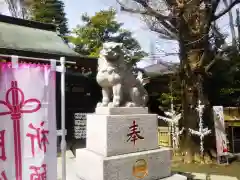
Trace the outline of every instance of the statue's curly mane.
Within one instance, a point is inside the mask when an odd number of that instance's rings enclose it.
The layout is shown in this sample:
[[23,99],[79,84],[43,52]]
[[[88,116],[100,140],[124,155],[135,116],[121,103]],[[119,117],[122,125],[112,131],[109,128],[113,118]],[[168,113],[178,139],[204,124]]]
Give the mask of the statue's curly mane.
[[123,67],[124,65],[126,69],[126,64],[124,60],[124,55],[122,51],[118,52],[120,51],[116,52],[118,56],[118,58],[113,61],[109,61],[109,60],[106,56],[106,49],[104,48],[100,51],[98,61],[98,67],[100,71],[102,67],[102,65],[106,65],[104,64],[108,63],[115,67],[116,68],[120,66]]

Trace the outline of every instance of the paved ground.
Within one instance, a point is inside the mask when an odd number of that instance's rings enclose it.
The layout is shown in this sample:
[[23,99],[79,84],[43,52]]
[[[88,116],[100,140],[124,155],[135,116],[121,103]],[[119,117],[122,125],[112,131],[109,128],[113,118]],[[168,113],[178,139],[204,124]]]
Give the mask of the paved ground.
[[232,161],[231,164],[227,165],[223,165],[207,164],[194,164],[196,163],[190,164],[185,164],[180,162],[178,163],[175,162],[172,166],[172,170],[178,172],[189,172],[193,173],[193,177],[196,179],[202,180],[209,179],[209,178],[206,177],[210,177],[210,179],[211,180],[217,180],[222,178],[222,180],[226,179],[235,180],[239,179],[240,180],[240,164],[239,160],[234,160],[236,161]]
[[[66,161],[67,167],[66,165],[67,176],[66,180],[78,180],[80,179],[76,176],[77,168],[75,164],[75,158],[72,152],[73,151],[68,150],[66,153]],[[58,160],[58,167],[57,165],[58,173],[58,180],[61,180],[62,174],[62,168],[61,170],[62,162],[61,157],[59,157]]]
[[[217,175],[211,174],[211,175],[204,173],[182,173],[190,178],[188,179],[191,180],[240,180],[236,177],[226,176],[221,175]],[[66,165],[67,172],[67,176],[66,180],[79,180],[79,179],[76,175],[76,173],[79,169],[78,170],[75,164],[75,158],[72,152],[73,151],[68,150],[66,154],[66,159],[67,167]],[[58,180],[61,180],[61,166],[62,162],[60,156],[58,159]]]
[[240,180],[236,177],[227,176],[219,175],[211,175],[203,173],[186,173],[186,176],[189,177],[189,180]]

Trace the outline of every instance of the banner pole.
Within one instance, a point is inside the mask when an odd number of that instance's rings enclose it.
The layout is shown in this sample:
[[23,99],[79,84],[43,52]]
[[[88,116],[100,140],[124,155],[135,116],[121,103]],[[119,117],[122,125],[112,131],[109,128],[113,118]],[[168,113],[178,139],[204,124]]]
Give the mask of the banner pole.
[[[50,60],[52,59],[38,58],[34,57],[22,56],[16,56],[20,59],[30,60],[43,61],[47,61],[45,62],[53,61],[60,62],[57,60],[52,60],[54,59]],[[0,54],[0,57],[6,57],[6,58],[15,56],[16,55],[12,55]],[[66,64],[76,64],[76,62],[70,61],[65,61]]]
[[65,70],[66,72],[65,65],[65,57],[61,57],[60,59],[61,65],[61,125],[62,131],[61,146],[62,164],[62,180],[66,180],[66,139],[65,120]]

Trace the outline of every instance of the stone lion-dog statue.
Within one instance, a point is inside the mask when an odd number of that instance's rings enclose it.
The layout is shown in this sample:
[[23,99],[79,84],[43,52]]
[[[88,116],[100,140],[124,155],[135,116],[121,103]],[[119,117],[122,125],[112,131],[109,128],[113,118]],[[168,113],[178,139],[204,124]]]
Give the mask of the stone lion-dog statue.
[[122,44],[113,42],[105,42],[99,56],[98,63],[98,72],[96,77],[97,83],[101,86],[102,90],[102,102],[97,103],[97,107],[145,107],[148,100],[148,96],[147,92],[143,86],[142,81],[134,76],[132,72],[132,68],[127,66],[126,62],[124,60],[124,54],[122,48]]

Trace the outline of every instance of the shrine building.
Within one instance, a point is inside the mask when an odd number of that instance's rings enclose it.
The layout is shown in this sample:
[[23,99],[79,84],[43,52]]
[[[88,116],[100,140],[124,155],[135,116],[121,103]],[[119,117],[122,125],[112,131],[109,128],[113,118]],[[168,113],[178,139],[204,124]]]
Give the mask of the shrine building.
[[[32,63],[50,63],[50,61],[41,61],[37,58],[52,59],[60,60],[60,57],[65,57],[67,62],[73,62],[76,64],[66,64],[66,69],[67,67],[65,78],[66,88],[66,116],[67,142],[72,144],[73,139],[74,113],[89,113],[94,112],[95,107],[101,96],[100,88],[95,80],[97,65],[97,58],[90,58],[82,56],[74,51],[58,34],[55,25],[42,23],[26,20],[16,18],[3,15],[0,15],[0,61],[11,61],[11,56],[13,55],[18,56],[19,62]],[[61,129],[61,105],[60,82],[60,78],[61,74],[57,72],[56,93],[57,129]]]

